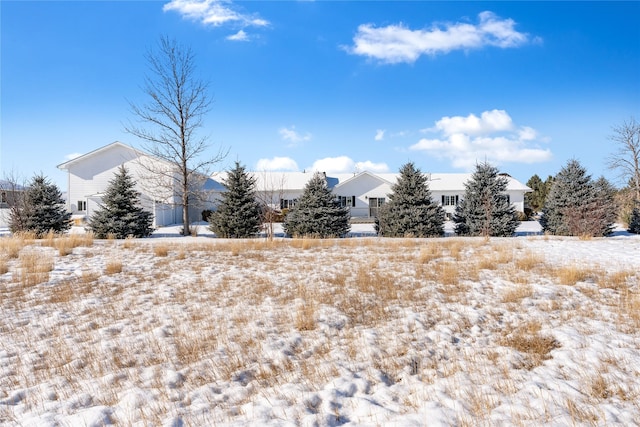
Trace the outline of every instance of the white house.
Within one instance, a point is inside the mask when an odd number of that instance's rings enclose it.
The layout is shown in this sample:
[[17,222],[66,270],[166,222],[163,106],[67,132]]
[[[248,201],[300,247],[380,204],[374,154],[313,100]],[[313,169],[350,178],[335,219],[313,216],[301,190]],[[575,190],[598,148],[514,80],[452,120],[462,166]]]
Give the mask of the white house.
[[[392,173],[378,174],[366,171],[354,174],[325,174],[327,185],[341,202],[343,206],[349,207],[352,218],[371,218],[375,217],[380,206],[386,202],[392,186],[397,181],[399,174]],[[275,209],[287,209],[293,207],[313,173],[297,172],[253,172],[259,199]],[[458,202],[464,197],[465,190],[464,183],[471,178],[471,174],[465,173],[428,173],[427,175],[429,187],[434,201],[442,205],[447,215],[452,215]],[[508,181],[506,195],[517,211],[524,212],[524,194],[533,190],[507,174],[502,174]],[[215,180],[223,182],[226,177],[226,173],[219,173],[212,176]]]
[[[157,184],[157,176],[149,172],[149,165],[153,164],[153,170],[163,166],[168,171],[173,171],[173,165],[120,142],[114,142],[59,165],[58,168],[68,172],[67,207],[76,222],[81,223],[99,207],[105,190],[120,166],[124,165],[137,182],[136,189],[140,192],[142,206],[154,214],[154,226],[182,223],[182,211],[175,193],[163,185]],[[392,185],[397,181],[399,174],[380,174],[365,171],[353,174],[324,174],[328,186],[344,206],[348,207],[353,218],[370,219],[375,217],[379,208],[387,201]],[[256,180],[257,196],[261,202],[277,210],[289,209],[295,205],[307,183],[313,176],[313,172],[251,172]],[[464,184],[472,174],[450,174],[426,173],[433,200],[442,205],[447,215],[453,214],[456,204],[465,196]],[[203,180],[202,189],[207,195],[206,200],[191,205],[189,216],[191,221],[199,220],[204,209],[214,210],[219,196],[225,189],[222,184],[227,176],[227,172],[218,172]],[[524,195],[532,190],[505,173],[508,183],[506,194],[518,212],[524,212]]]
[[[175,192],[162,183],[158,183],[158,177],[149,172],[150,166],[162,168],[166,171],[173,171],[173,166],[131,146],[116,141],[83,155],[58,165],[59,169],[67,171],[68,175],[67,209],[72,213],[72,217],[77,224],[81,223],[100,207],[104,192],[120,166],[125,166],[136,182],[136,189],[140,194],[140,200],[143,207],[153,213],[153,226],[160,226],[178,223],[182,223],[182,209],[179,205]],[[212,207],[213,203],[202,202],[198,203],[194,202],[190,209],[189,216],[192,221],[198,221],[203,209]],[[203,188],[215,192],[219,192],[223,190],[219,183],[207,178],[203,184]]]
[[22,185],[12,182],[6,180],[0,179],[0,229],[8,228],[9,226],[11,208],[15,203],[25,189]]

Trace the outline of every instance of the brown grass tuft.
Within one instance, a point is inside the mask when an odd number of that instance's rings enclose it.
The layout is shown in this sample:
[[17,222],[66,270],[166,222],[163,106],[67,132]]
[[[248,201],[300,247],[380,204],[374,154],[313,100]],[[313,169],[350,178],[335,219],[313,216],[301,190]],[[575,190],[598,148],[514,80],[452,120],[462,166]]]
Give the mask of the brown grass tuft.
[[155,245],[154,246],[154,253],[156,257],[164,257],[168,256],[169,251],[169,247],[168,244],[164,243],[159,243]]
[[113,259],[111,259],[106,262],[105,269],[105,274],[109,275],[121,273],[123,268],[122,261]]
[[49,273],[53,270],[54,264],[53,258],[50,254],[35,250],[29,250],[20,252],[18,271],[20,285],[24,287],[29,287],[49,281]]
[[533,296],[533,290],[531,286],[526,284],[521,284],[514,287],[510,288],[502,294],[502,303],[514,303],[518,304],[525,298],[529,298]]
[[553,337],[540,334],[540,325],[535,322],[529,322],[514,330],[501,340],[501,344],[512,348],[528,356],[528,360],[524,367],[528,369],[532,369],[540,365],[545,360],[550,358],[549,353],[560,346],[558,342]]

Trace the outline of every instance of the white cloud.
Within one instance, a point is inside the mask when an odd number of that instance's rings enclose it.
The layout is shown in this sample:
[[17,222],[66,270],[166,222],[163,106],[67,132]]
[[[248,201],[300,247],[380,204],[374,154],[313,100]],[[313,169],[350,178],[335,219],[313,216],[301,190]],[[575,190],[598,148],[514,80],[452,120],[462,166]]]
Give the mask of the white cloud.
[[379,130],[376,130],[375,138],[374,136],[375,141],[382,141],[384,138],[386,130],[378,129]]
[[434,24],[430,29],[412,30],[402,24],[377,27],[371,24],[360,25],[356,34],[353,39],[354,45],[345,49],[353,54],[371,57],[385,63],[413,63],[423,54],[432,55],[458,50],[480,49],[486,46],[494,46],[502,48],[517,47],[530,41],[529,35],[515,30],[515,22],[511,19],[501,19],[492,12],[486,11],[478,14],[478,24],[472,24],[463,22],[440,24]]
[[478,135],[511,130],[513,127],[512,118],[503,110],[494,110],[483,112],[479,118],[473,114],[466,117],[457,116],[451,117],[444,117],[435,123],[435,129],[441,131],[446,135],[451,135],[459,133],[463,133],[473,135]]
[[68,160],[72,160],[79,157],[83,155],[82,153],[71,153],[64,156],[64,157],[68,162]]
[[226,37],[227,40],[234,41],[247,41],[249,40],[249,36],[247,34],[244,30],[239,30],[237,33]]
[[185,18],[199,22],[205,25],[218,26],[231,23],[240,25],[244,27],[251,26],[258,26],[260,27],[269,25],[269,22],[261,18],[241,13],[231,8],[231,2],[222,0],[172,0],[163,6],[163,11],[176,11]]
[[359,171],[368,171],[376,173],[385,173],[389,172],[389,166],[385,163],[374,163],[370,161],[366,161],[362,162],[356,162],[356,169]]
[[311,134],[309,133],[302,134],[295,130],[295,126],[290,126],[290,128],[282,128],[278,131],[281,136],[283,140],[290,142],[290,146],[294,146],[299,144],[299,143],[311,140]]
[[484,111],[479,118],[472,114],[468,116],[444,117],[436,122],[435,126],[427,131],[440,133],[440,137],[434,138],[423,138],[409,148],[413,150],[424,151],[437,158],[450,160],[453,167],[470,170],[479,162],[486,160],[496,163],[536,163],[548,161],[552,158],[552,152],[547,148],[527,145],[538,140],[537,132],[533,128],[526,126],[517,128],[508,114],[502,110]]
[[369,161],[359,162],[355,162],[347,156],[339,156],[337,157],[329,157],[317,160],[313,164],[310,170],[331,173],[351,173],[360,172],[366,170],[378,173],[384,173],[389,171],[388,166],[384,163],[376,163]]
[[271,159],[259,159],[256,165],[256,171],[297,171],[298,167],[297,163],[293,159],[286,157],[275,157]]

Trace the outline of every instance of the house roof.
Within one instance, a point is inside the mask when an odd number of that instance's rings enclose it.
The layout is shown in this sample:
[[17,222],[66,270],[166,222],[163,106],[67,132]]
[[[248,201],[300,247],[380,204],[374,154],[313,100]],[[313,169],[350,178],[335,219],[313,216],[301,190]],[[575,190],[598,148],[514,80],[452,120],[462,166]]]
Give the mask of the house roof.
[[[279,171],[257,172],[249,172],[256,180],[256,187],[257,191],[263,191],[284,189],[289,190],[302,190],[310,179],[314,176],[314,172],[289,172]],[[215,172],[211,177],[212,179],[220,182],[224,182],[228,175],[227,171]],[[333,175],[326,178],[330,189],[337,184],[339,180],[337,176]]]
[[[256,178],[256,189],[261,192],[270,189],[302,190],[314,173],[310,172],[269,172],[250,172],[252,176]],[[471,177],[472,173],[427,173],[429,190],[439,192],[464,192],[464,185]],[[375,178],[386,184],[393,185],[401,174],[397,173],[374,173],[367,170],[356,174],[326,174],[328,187],[338,189],[350,182],[356,181],[366,176]],[[508,179],[507,190],[530,192],[531,189],[517,180],[506,174],[500,174]],[[222,182],[226,179],[228,172],[219,172],[212,175],[212,179]]]
[[[336,189],[337,189],[351,182],[356,181],[364,176],[368,176],[384,182],[389,185],[391,185],[396,181],[395,174],[376,174],[368,171],[364,171],[359,173],[351,175],[347,175],[342,180],[341,178],[338,185],[336,185]],[[390,177],[385,175],[395,176],[389,180]]]
[[119,146],[133,151],[140,155],[151,156],[145,152],[123,143],[119,141],[114,142],[106,145],[82,155],[58,165],[57,168],[62,170],[66,170],[71,166],[81,162],[91,157],[93,157],[105,152],[113,148],[114,147]]

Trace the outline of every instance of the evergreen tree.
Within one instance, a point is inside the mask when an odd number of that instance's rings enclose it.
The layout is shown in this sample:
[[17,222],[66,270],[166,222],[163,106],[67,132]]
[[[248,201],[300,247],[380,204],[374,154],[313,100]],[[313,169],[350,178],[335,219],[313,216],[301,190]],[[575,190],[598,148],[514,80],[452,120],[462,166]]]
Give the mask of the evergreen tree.
[[640,234],[640,208],[636,207],[632,211],[629,223],[628,232],[636,234]]
[[139,205],[139,194],[135,189],[135,182],[125,167],[121,166],[115,174],[105,191],[100,209],[93,213],[88,222],[88,229],[94,232],[96,238],[105,238],[110,235],[120,239],[130,237],[146,237],[152,233],[152,213],[145,210]]
[[10,228],[13,233],[23,231],[34,232],[39,238],[50,231],[60,233],[69,230],[71,226],[71,213],[67,212],[62,194],[58,187],[42,175],[36,175],[32,179],[19,201],[10,212]]
[[255,194],[256,179],[248,174],[243,166],[237,161],[234,168],[230,171],[224,183],[227,191],[222,194],[222,200],[215,211],[209,217],[210,228],[217,236],[227,238],[243,238],[255,236],[259,231],[261,224],[261,209]]
[[604,236],[611,233],[615,210],[612,194],[601,181],[597,186],[577,160],[571,159],[555,177],[544,207],[540,222],[544,231],[555,235],[578,236]]
[[599,228],[596,235],[609,236],[613,231],[613,226],[618,216],[619,207],[616,201],[617,189],[604,177],[602,176],[594,182],[596,203],[599,209],[599,215],[601,219],[599,222]]
[[331,237],[342,237],[350,230],[350,214],[348,209],[340,206],[339,202],[327,186],[326,179],[322,173],[316,173],[306,185],[302,194],[297,203],[288,213],[283,224],[284,230],[287,234],[295,237],[310,236],[322,238]]
[[453,220],[455,224],[455,232],[459,235],[482,236],[512,236],[519,223],[515,209],[504,193],[507,189],[508,181],[506,177],[499,176],[498,169],[487,163],[477,164],[475,171],[469,181],[465,182],[465,195],[462,201],[457,205]]
[[413,163],[409,162],[400,168],[400,175],[396,183],[391,188],[393,193],[388,195],[389,201],[381,207],[375,221],[375,229],[380,236],[389,237],[403,237],[407,236],[422,237],[439,237],[444,235],[444,211],[441,206],[433,202],[427,178]]
[[533,190],[531,193],[525,193],[525,205],[534,212],[539,212],[543,207],[550,187],[547,183],[543,182],[539,176],[535,174],[527,181],[526,185]]

